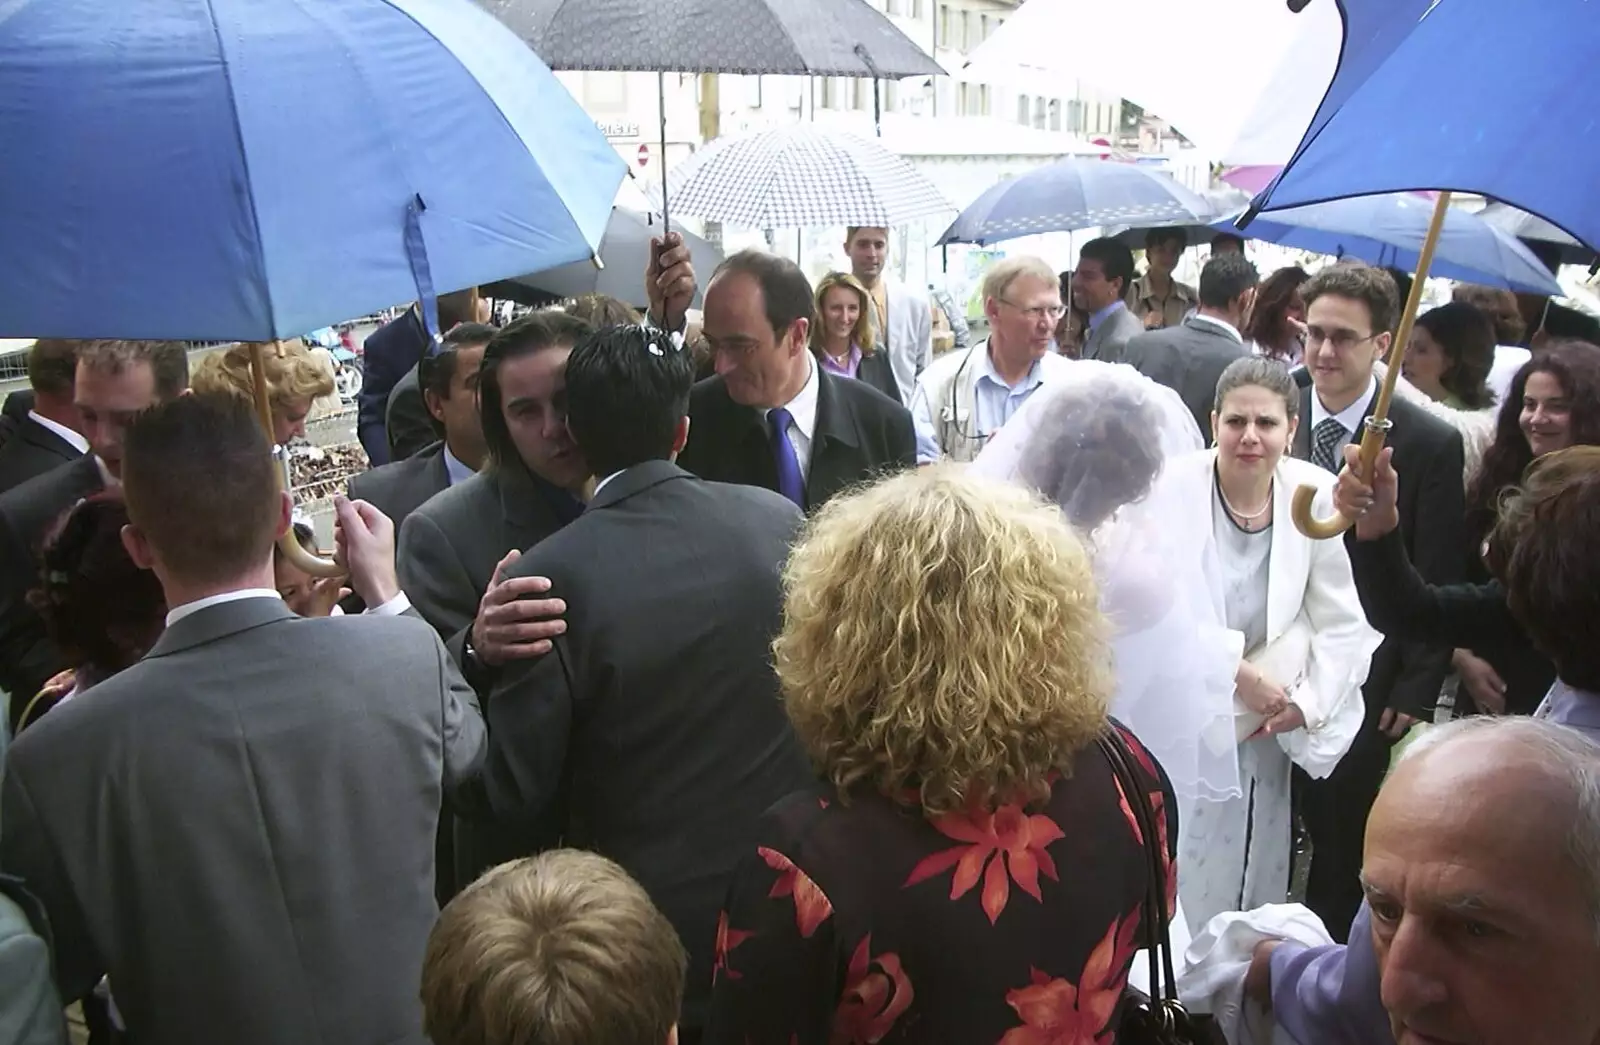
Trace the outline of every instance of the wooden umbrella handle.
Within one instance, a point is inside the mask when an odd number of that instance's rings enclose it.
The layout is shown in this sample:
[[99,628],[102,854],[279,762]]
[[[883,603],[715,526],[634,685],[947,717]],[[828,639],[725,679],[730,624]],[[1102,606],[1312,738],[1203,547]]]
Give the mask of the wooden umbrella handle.
[[[1441,192],[1438,196],[1426,238],[1421,251],[1412,286],[1403,310],[1398,331],[1387,361],[1387,371],[1372,415],[1366,419],[1356,474],[1364,483],[1370,483],[1374,464],[1384,445],[1392,423],[1387,416],[1401,372],[1401,365],[1413,331],[1430,269],[1451,201],[1451,192]],[[1303,535],[1314,540],[1326,540],[1342,535],[1354,522],[1353,517],[1337,514],[1327,519],[1317,519],[1311,514],[1318,489],[1311,485],[1300,485],[1293,494],[1291,516],[1296,527]]]
[[[305,549],[296,538],[291,528],[277,542],[278,549],[294,566],[313,577],[330,578],[344,575],[346,571],[342,565],[330,558],[323,558]],[[264,347],[261,343],[251,343],[249,347],[255,405],[258,417],[269,442],[275,444],[274,424],[265,370]],[[290,488],[287,452],[284,448],[274,447],[279,459],[274,470],[280,492],[288,492]]]

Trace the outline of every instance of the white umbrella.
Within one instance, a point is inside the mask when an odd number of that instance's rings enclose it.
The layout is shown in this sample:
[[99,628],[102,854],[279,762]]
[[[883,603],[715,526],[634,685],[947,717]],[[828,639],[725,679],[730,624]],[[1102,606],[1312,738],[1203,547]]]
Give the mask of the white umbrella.
[[1019,70],[1085,82],[1103,92],[1130,100],[1168,123],[1218,162],[1234,165],[1284,164],[1293,153],[1323,98],[1335,70],[1343,39],[1342,20],[1334,0],[1314,0],[1297,14],[1282,0],[1124,0],[1029,0],[973,53],[967,69],[975,75],[1003,82],[1015,79]]
[[801,125],[714,140],[666,175],[670,211],[752,230],[844,225],[895,227],[925,218],[946,215],[956,210],[923,173],[876,142],[846,133]]

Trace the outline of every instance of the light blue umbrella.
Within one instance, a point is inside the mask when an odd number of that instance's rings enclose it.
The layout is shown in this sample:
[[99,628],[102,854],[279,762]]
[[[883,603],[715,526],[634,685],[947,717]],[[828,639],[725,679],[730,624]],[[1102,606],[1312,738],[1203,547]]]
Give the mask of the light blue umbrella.
[[583,110],[524,43],[470,0],[12,0],[0,4],[0,252],[0,335],[262,341],[290,336],[410,300],[589,258],[601,240],[626,166]]
[[1289,164],[1259,202],[1277,208],[1363,194],[1422,189],[1468,192],[1488,196],[1544,218],[1592,248],[1600,249],[1600,196],[1593,187],[1600,168],[1600,135],[1596,131],[1593,66],[1600,49],[1600,12],[1592,0],[1338,0],[1346,31],[1338,68],[1324,100]]
[[1105,226],[1143,226],[1208,223],[1219,216],[1217,209],[1167,174],[1137,165],[1090,158],[1067,158],[993,185],[957,217],[937,242],[987,244],[1033,234]]
[[[1216,231],[1237,231],[1248,238],[1415,272],[1435,204],[1414,194],[1404,193],[1340,200],[1262,213],[1238,230],[1229,219],[1214,223]],[[1546,267],[1516,238],[1495,228],[1477,216],[1458,209],[1448,211],[1431,268],[1431,274],[1477,284],[1540,294],[1563,293]]]

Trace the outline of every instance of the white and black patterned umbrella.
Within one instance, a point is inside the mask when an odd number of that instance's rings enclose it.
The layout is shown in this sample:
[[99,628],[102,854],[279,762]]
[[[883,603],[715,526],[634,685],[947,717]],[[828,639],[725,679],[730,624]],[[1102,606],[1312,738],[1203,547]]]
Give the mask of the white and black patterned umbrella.
[[951,214],[955,209],[932,183],[910,163],[873,140],[810,126],[794,126],[715,140],[673,170],[667,179],[671,209],[704,219],[752,229],[777,229],[840,225],[894,227],[924,218]]
[[881,78],[945,74],[932,57],[865,0],[477,0],[526,41],[552,69],[727,73],[753,75],[829,75]]

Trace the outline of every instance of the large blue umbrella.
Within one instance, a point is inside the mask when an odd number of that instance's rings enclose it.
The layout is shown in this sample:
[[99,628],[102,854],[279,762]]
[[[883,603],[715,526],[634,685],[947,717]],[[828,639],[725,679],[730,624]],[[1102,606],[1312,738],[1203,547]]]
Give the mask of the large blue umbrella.
[[1028,235],[1101,226],[1181,224],[1204,224],[1219,216],[1215,207],[1165,173],[1137,165],[1085,158],[1067,158],[995,184],[964,210],[939,240],[940,244],[957,243],[987,244]]
[[[1216,231],[1241,231],[1245,237],[1329,255],[1359,259],[1370,264],[1396,267],[1408,272],[1415,272],[1435,204],[1418,196],[1404,193],[1339,200],[1261,213],[1240,230],[1228,218],[1213,224]],[[1472,283],[1540,294],[1562,294],[1561,288],[1545,266],[1520,241],[1473,214],[1452,208],[1446,217],[1431,267],[1431,274]]]
[[469,0],[13,0],[0,6],[0,146],[7,160],[0,181],[0,335],[262,341],[291,336],[401,302],[589,258],[600,243],[626,166],[583,110],[523,42]]
[[1590,246],[1600,250],[1600,196],[1592,187],[1600,168],[1600,135],[1595,134],[1592,64],[1600,51],[1600,14],[1592,0],[1444,0],[1338,0],[1347,28],[1339,67],[1323,103],[1290,163],[1258,202],[1279,209],[1361,194],[1424,189],[1470,192],[1492,197],[1548,220]]

